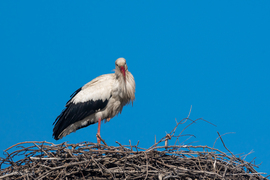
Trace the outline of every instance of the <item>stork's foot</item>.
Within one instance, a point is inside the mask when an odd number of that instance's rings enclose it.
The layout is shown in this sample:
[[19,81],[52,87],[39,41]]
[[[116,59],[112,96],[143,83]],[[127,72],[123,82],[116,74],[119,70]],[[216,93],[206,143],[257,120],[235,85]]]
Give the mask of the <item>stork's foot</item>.
[[100,133],[97,133],[96,135],[97,139],[97,143],[100,144],[100,140],[101,136],[100,138]]

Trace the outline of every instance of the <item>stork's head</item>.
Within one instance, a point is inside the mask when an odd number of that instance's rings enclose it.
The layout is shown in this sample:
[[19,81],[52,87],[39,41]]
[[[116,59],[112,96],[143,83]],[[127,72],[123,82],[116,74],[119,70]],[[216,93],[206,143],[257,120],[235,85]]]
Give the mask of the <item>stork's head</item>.
[[123,76],[125,80],[126,78],[126,70],[128,69],[126,64],[126,60],[123,58],[119,58],[115,61],[116,67],[116,71],[122,72],[121,73]]

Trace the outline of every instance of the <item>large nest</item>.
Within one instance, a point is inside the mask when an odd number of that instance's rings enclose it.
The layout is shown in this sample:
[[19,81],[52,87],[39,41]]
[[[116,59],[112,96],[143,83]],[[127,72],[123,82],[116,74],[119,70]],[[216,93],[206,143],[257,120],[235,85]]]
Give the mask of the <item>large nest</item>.
[[[117,142],[120,146],[108,146],[102,139],[103,145],[87,142],[75,144],[62,143],[57,145],[49,142],[25,142],[19,143],[5,150],[5,158],[0,159],[0,168],[1,166],[0,178],[7,179],[160,179],[184,179],[188,180],[203,179],[247,179],[251,180],[263,179],[267,179],[255,170],[256,165],[245,161],[242,157],[237,157],[227,149],[220,135],[218,137],[228,151],[227,153],[221,151],[213,147],[206,146],[178,145],[168,146],[166,143],[174,138],[177,142],[182,135],[183,129],[179,135],[175,135],[177,126],[191,119],[186,118],[176,124],[175,128],[158,142],[148,149],[141,148],[137,145],[122,145]],[[165,142],[165,146],[160,145],[161,142]],[[12,152],[8,152],[15,148],[17,149]],[[191,121],[191,124],[197,121]]]

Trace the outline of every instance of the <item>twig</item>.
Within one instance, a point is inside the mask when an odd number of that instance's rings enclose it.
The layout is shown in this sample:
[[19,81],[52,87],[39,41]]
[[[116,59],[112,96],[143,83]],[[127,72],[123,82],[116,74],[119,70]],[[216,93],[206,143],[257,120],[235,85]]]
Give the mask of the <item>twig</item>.
[[106,142],[101,138],[99,134],[96,134],[96,138],[97,136],[103,143],[103,144],[107,146]]

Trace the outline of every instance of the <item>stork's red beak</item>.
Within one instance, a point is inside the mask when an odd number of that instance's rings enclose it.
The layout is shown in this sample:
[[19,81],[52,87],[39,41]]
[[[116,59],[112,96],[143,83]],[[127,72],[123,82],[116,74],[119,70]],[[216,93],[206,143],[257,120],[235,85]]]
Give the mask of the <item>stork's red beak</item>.
[[121,65],[120,70],[123,75],[125,80],[126,80],[125,72],[125,68],[122,66]]

